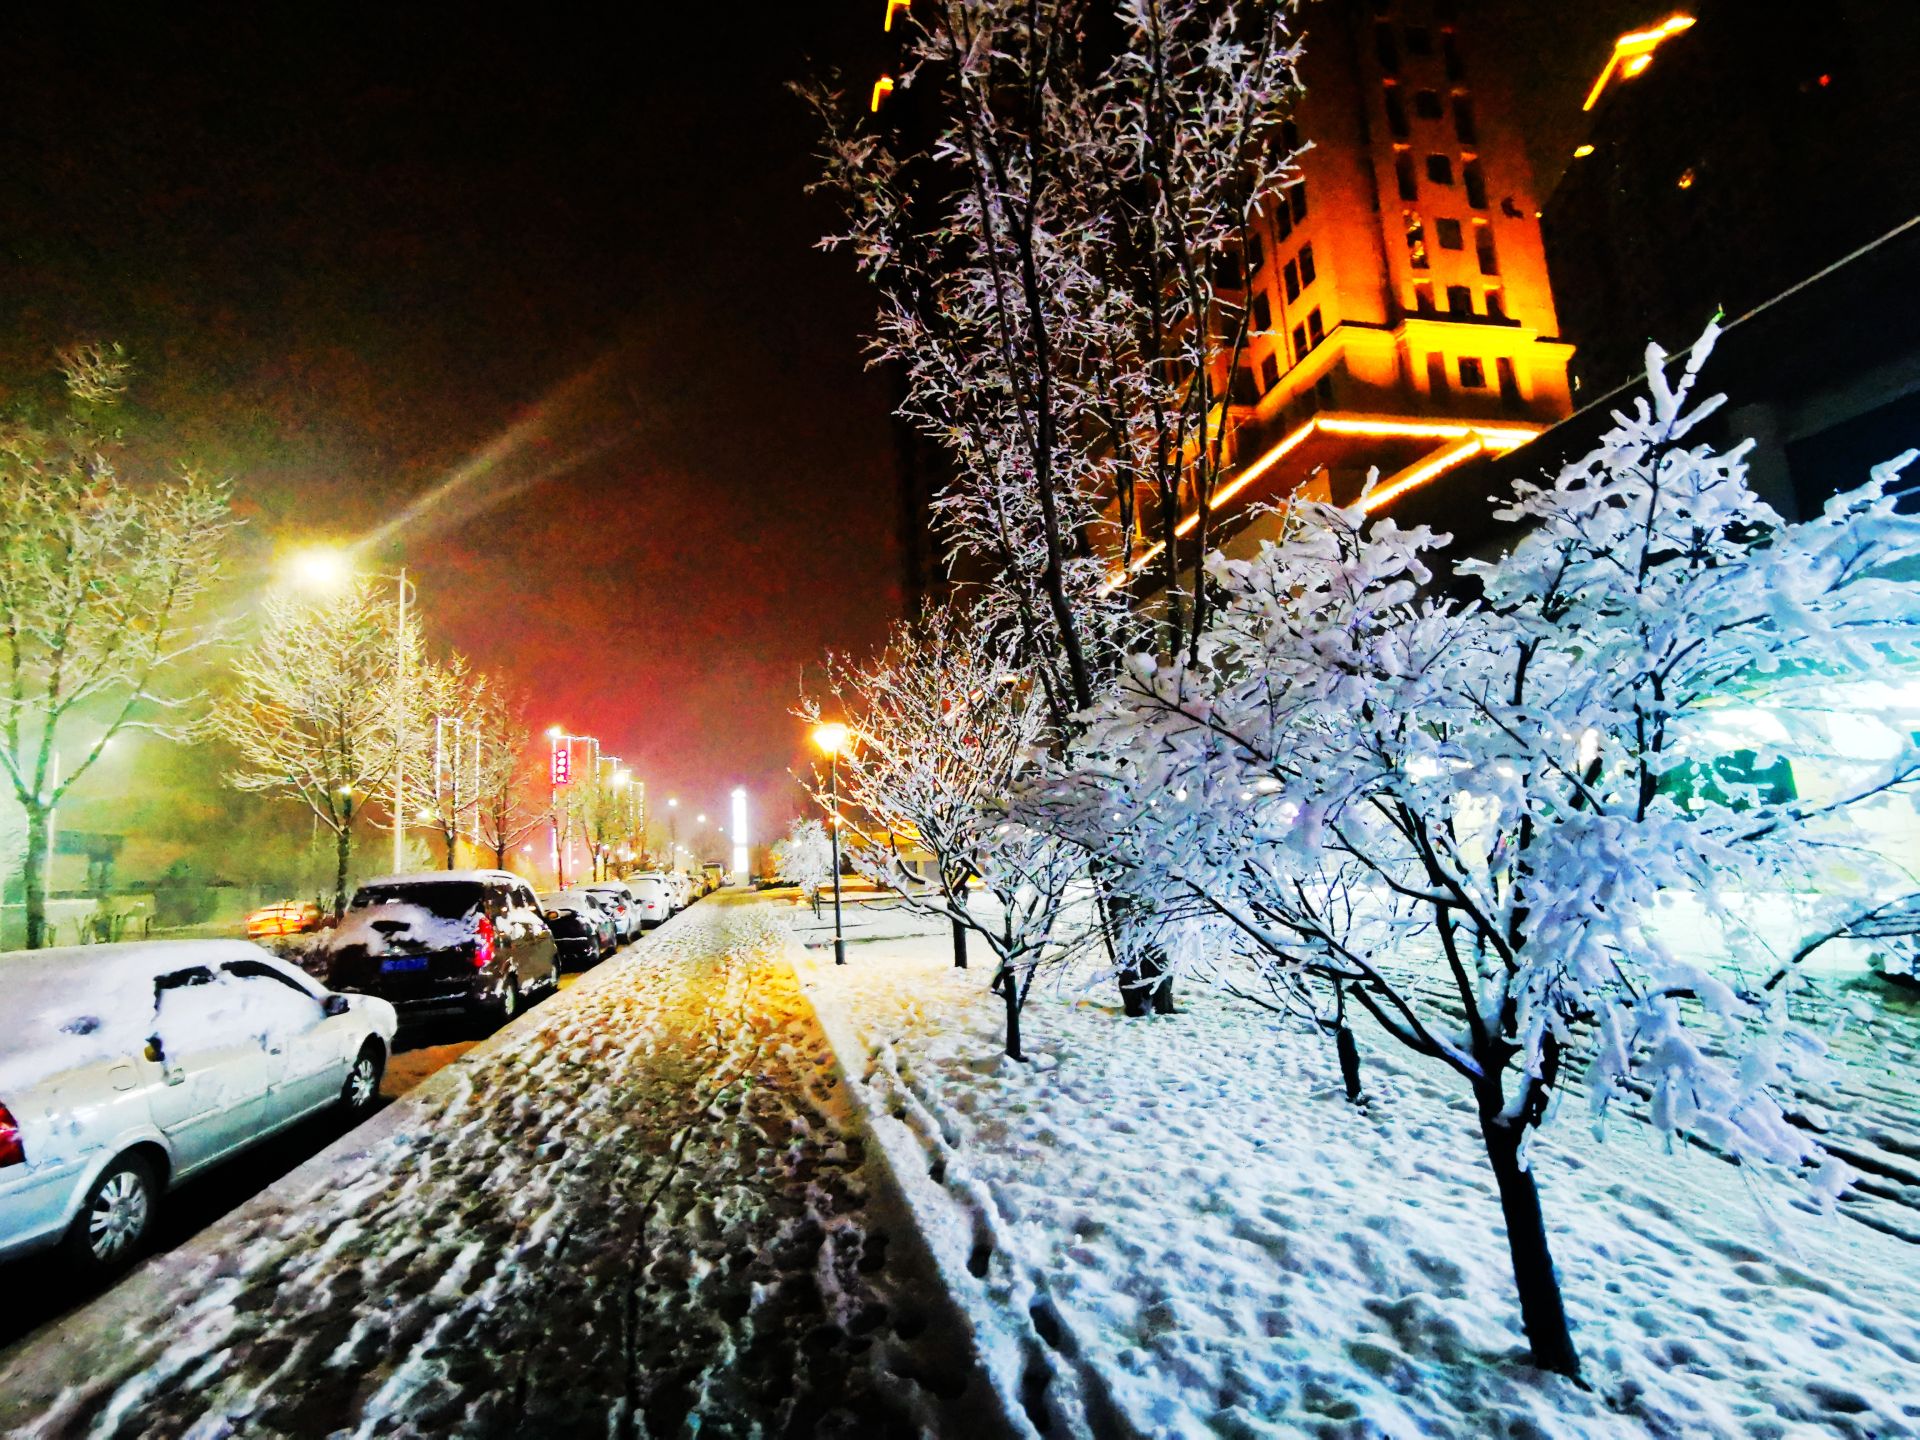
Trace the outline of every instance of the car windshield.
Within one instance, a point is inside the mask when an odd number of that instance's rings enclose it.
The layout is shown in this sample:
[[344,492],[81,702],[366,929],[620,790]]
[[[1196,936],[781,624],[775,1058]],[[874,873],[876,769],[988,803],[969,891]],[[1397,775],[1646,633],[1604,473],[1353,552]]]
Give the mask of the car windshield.
[[422,882],[416,883],[362,886],[355,896],[352,908],[363,909],[376,905],[394,903],[418,906],[440,919],[455,920],[465,917],[481,906],[482,888],[471,883],[455,882]]

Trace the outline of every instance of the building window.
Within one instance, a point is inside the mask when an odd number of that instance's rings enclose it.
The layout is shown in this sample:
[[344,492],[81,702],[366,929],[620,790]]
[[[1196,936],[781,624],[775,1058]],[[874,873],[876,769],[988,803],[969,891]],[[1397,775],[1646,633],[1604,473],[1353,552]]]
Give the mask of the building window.
[[1270,351],[1263,359],[1260,366],[1261,385],[1263,394],[1271,392],[1279,383],[1280,371],[1277,356]]
[[1405,42],[1408,53],[1415,56],[1431,56],[1433,52],[1431,32],[1425,26],[1407,26],[1405,30]]
[[1449,186],[1453,184],[1452,162],[1449,156],[1442,154],[1429,154],[1426,161],[1426,171],[1429,182],[1438,185]]
[[1288,302],[1298,300],[1301,288],[1299,269],[1296,260],[1289,260],[1284,267],[1283,274],[1284,286]]
[[1471,97],[1464,93],[1456,92],[1453,97],[1454,115],[1456,135],[1461,143],[1467,145],[1478,145],[1477,125]]
[[1290,117],[1281,121],[1280,132],[1284,148],[1289,152],[1297,151],[1301,144],[1300,134],[1296,121]]
[[1404,201],[1417,201],[1418,197],[1415,167],[1410,151],[1403,147],[1395,147],[1394,164],[1399,198]]
[[1292,333],[1294,352],[1296,359],[1305,355],[1308,350],[1306,327],[1302,324],[1298,324],[1293,327]]
[[1474,225],[1475,245],[1479,271],[1482,275],[1495,276],[1499,275],[1499,270],[1493,235],[1489,224],[1484,221],[1476,221]]
[[1290,237],[1293,227],[1293,222],[1286,203],[1282,200],[1276,205],[1273,220],[1278,241],[1283,243]]
[[1498,357],[1496,363],[1499,393],[1504,403],[1510,408],[1517,407],[1523,402],[1513,362],[1508,357]]
[[1489,289],[1486,293],[1485,300],[1486,312],[1489,317],[1504,320],[1508,318],[1504,303],[1503,291],[1497,287]]
[[1442,119],[1443,112],[1440,98],[1437,93],[1431,90],[1420,90],[1415,92],[1414,103],[1414,112],[1419,118],[1433,120]]
[[1445,358],[1437,353],[1429,353],[1426,358],[1427,379],[1429,392],[1437,394],[1447,390],[1447,372]]
[[1463,234],[1460,221],[1452,218],[1437,217],[1435,221],[1436,240],[1442,249],[1459,251],[1464,248]]
[[1447,291],[1448,315],[1455,317],[1467,317],[1473,313],[1471,291],[1469,287],[1462,285],[1449,285]]
[[1247,270],[1249,278],[1257,274],[1264,264],[1264,247],[1257,229],[1250,229],[1248,233],[1247,248],[1248,263]]
[[1333,407],[1335,396],[1332,376],[1330,373],[1321,377],[1315,384],[1314,392],[1321,405],[1329,408]]
[[1459,360],[1460,382],[1463,388],[1481,389],[1485,387],[1485,378],[1483,362],[1479,358],[1464,357]]
[[1414,289],[1416,313],[1429,316],[1435,314],[1435,306],[1432,286],[1430,282],[1416,282]]
[[1474,209],[1487,209],[1487,194],[1484,176],[1480,162],[1476,157],[1463,160],[1462,175],[1468,203]]
[[1313,283],[1317,274],[1311,243],[1303,246],[1298,256],[1300,283],[1303,289]]
[[1307,205],[1304,181],[1297,181],[1288,190],[1289,207],[1294,224],[1304,221],[1307,215]]
[[1382,71],[1390,76],[1400,72],[1400,58],[1392,26],[1386,23],[1375,23],[1374,30],[1376,57]]
[[1428,269],[1429,265],[1424,236],[1424,226],[1418,213],[1410,210],[1403,212],[1406,240],[1412,268],[1416,270]]
[[1251,368],[1243,366],[1235,369],[1229,395],[1229,403],[1236,406],[1251,406],[1257,403],[1260,394],[1255,373]]
[[1317,346],[1324,340],[1324,332],[1322,318],[1320,309],[1316,307],[1310,313],[1307,320],[1307,330],[1312,346]]
[[1411,132],[1403,98],[1397,86],[1388,85],[1384,92],[1384,97],[1387,120],[1391,134],[1399,139],[1407,139]]
[[1444,57],[1446,78],[1450,81],[1457,82],[1464,78],[1464,65],[1458,48],[1456,34],[1452,29],[1442,31],[1442,49]]
[[1256,291],[1252,306],[1252,317],[1254,329],[1261,332],[1271,331],[1272,325],[1271,305],[1268,293],[1263,287]]

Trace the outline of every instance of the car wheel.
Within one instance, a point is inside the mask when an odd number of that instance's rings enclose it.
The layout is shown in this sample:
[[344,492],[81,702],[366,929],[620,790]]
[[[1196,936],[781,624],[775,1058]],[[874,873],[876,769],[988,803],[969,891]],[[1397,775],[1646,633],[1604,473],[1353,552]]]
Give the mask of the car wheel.
[[117,1158],[90,1188],[64,1242],[65,1257],[73,1268],[88,1276],[99,1277],[119,1272],[135,1259],[152,1225],[159,1190],[151,1164],[131,1153]]
[[341,1105],[350,1115],[359,1116],[369,1112],[377,1101],[384,1067],[384,1052],[376,1042],[369,1040],[362,1047],[344,1081],[341,1097]]
[[493,1017],[497,1023],[503,1025],[512,1019],[520,1010],[520,997],[517,977],[510,977],[493,1007]]

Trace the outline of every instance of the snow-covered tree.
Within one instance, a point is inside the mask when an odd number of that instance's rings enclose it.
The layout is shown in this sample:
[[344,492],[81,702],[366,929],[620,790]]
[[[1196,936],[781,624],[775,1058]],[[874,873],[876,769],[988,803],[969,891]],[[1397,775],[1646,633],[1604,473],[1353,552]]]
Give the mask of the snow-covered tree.
[[506,868],[508,854],[514,845],[550,819],[550,809],[528,798],[537,793],[534,771],[539,761],[529,754],[530,732],[524,718],[524,704],[495,684],[480,694],[475,719],[479,765],[476,811],[476,835],[479,845],[493,854],[496,868]]
[[818,914],[821,890],[832,883],[834,862],[832,841],[821,819],[801,816],[792,822],[788,834],[773,846],[774,871],[782,878],[796,885]]
[[[274,593],[264,601],[262,632],[235,662],[233,690],[214,708],[213,729],[236,751],[237,763],[229,778],[237,789],[298,800],[334,836],[336,855],[334,897],[336,913],[344,912],[354,826],[369,801],[379,796],[391,778],[398,750],[396,728],[397,653],[393,611],[368,581],[357,581],[337,594],[319,599]],[[406,668],[414,675],[421,673],[421,658],[416,654]]]
[[[1226,598],[1192,662],[1140,663],[1090,728],[1078,768],[1035,800],[1042,817],[1097,850],[1169,927],[1204,925],[1264,971],[1274,993],[1328,1013],[1364,1010],[1387,1036],[1453,1071],[1470,1092],[1501,1201],[1525,1330],[1536,1364],[1577,1375],[1578,1362],[1551,1257],[1527,1140],[1555,1117],[1568,1080],[1581,1076],[1596,1125],[1628,1097],[1666,1134],[1705,1142],[1738,1162],[1833,1196],[1847,1175],[1789,1115],[1796,1080],[1822,1047],[1791,1015],[1802,959],[1901,888],[1850,827],[1859,808],[1917,783],[1920,752],[1910,748],[1815,803],[1727,763],[1729,721],[1742,709],[1784,714],[1812,705],[1839,678],[1915,663],[1919,605],[1893,569],[1920,556],[1920,523],[1897,513],[1887,491],[1895,466],[1802,524],[1785,524],[1747,488],[1741,447],[1725,454],[1686,439],[1720,401],[1691,402],[1711,331],[1669,385],[1667,356],[1649,352],[1650,398],[1619,414],[1600,447],[1544,485],[1524,484],[1501,515],[1525,531],[1504,558],[1457,567],[1481,592],[1471,603],[1421,598],[1439,538],[1326,505],[1298,504],[1257,559],[1211,563]],[[1713,965],[1674,941],[1673,899],[1694,900],[1716,924]],[[1753,898],[1798,896],[1798,926],[1752,924]]]
[[459,652],[450,652],[444,660],[428,659],[413,676],[409,688],[415,698],[409,733],[411,740],[408,772],[427,779],[427,799],[420,816],[440,837],[445,869],[455,869],[459,839],[471,823],[474,842],[478,846],[478,809],[483,781],[481,720],[487,704],[488,683]]
[[182,735],[197,695],[176,689],[186,659],[210,644],[214,632],[197,607],[216,578],[224,542],[232,526],[226,489],[188,472],[167,480],[122,476],[112,457],[117,438],[106,423],[127,382],[127,366],[117,348],[79,347],[60,354],[65,403],[49,416],[18,409],[0,422],[0,765],[25,816],[24,883],[27,946],[44,945],[49,821],[62,798],[88,775],[109,739],[130,728]]
[[[829,712],[848,724],[856,744],[839,762],[838,789],[842,812],[855,818],[843,831],[843,841],[856,868],[922,912],[946,919],[953,929],[956,964],[965,965],[965,935],[978,935],[997,961],[993,985],[1007,1009],[1006,1053],[1021,1058],[1019,1017],[1040,965],[1073,949],[1064,918],[1071,889],[1084,875],[1084,858],[1074,846],[1017,821],[1007,811],[1004,797],[1052,733],[1045,698],[1011,666],[976,619],[952,608],[933,608],[916,622],[895,627],[886,650],[873,662],[830,661],[824,696],[803,701],[799,714],[813,723]],[[930,884],[908,868],[903,851],[921,848],[935,861]],[[815,783],[815,798],[830,804],[827,785]]]

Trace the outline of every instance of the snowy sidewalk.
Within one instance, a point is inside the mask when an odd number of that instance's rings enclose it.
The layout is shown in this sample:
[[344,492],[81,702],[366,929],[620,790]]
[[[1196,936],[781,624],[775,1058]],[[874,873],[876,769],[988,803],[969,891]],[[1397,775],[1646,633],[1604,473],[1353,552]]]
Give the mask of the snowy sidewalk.
[[3,1358],[0,1422],[11,1434],[120,1436],[523,1435],[994,1435],[1004,1423],[972,1366],[969,1334],[943,1295],[886,1179],[865,1164],[863,1138],[813,1014],[793,983],[785,927],[771,910],[723,895],[703,903],[598,970],[181,1250],[154,1261],[100,1301]]

